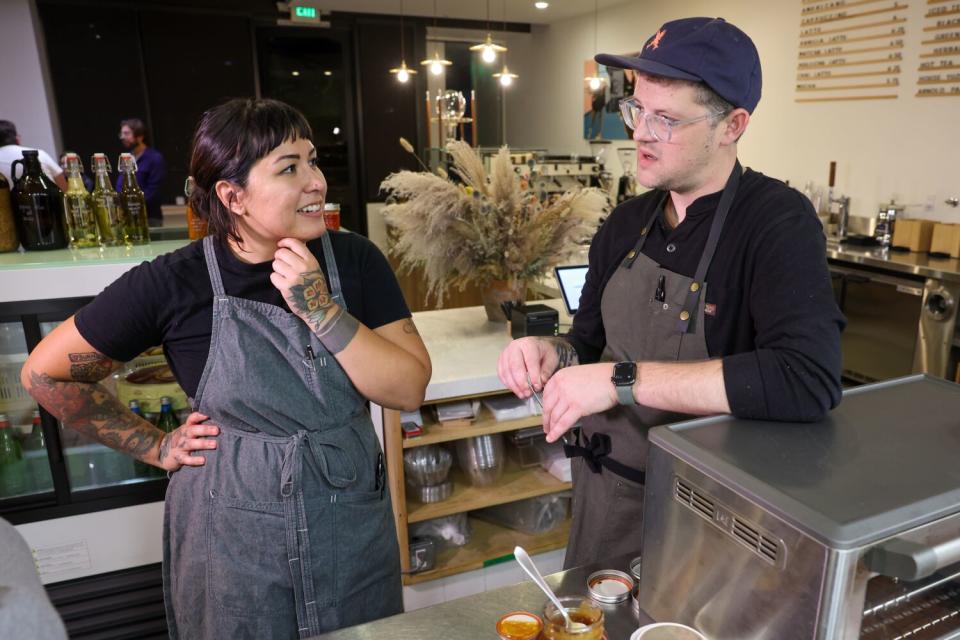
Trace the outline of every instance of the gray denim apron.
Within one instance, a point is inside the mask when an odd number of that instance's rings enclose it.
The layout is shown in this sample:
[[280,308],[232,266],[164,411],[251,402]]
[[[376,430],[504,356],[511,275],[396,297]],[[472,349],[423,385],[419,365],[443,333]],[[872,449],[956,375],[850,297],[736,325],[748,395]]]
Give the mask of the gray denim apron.
[[[564,447],[572,459],[573,493],[573,520],[564,563],[566,569],[629,553],[639,554],[642,542],[644,487],[643,473],[648,447],[647,432],[651,427],[678,421],[690,416],[653,409],[640,405],[628,406],[619,405],[605,412],[583,417],[576,445]],[[709,357],[704,333],[705,278],[736,191],[742,170],[738,161],[727,182],[712,222],[708,238],[693,278],[667,270],[641,252],[654,222],[662,213],[668,194],[641,232],[640,238],[608,281],[601,298],[601,313],[607,340],[601,361],[681,361],[704,360]]]
[[[185,466],[171,475],[166,497],[164,531],[164,592],[170,637],[184,640],[302,638],[402,612],[399,553],[380,447],[364,401],[340,366],[301,319],[277,306],[225,295],[212,238],[204,238],[204,251],[214,295],[211,346],[193,406],[221,428],[216,451],[204,452],[204,466]],[[322,244],[332,298],[345,307],[330,240],[325,233]]]

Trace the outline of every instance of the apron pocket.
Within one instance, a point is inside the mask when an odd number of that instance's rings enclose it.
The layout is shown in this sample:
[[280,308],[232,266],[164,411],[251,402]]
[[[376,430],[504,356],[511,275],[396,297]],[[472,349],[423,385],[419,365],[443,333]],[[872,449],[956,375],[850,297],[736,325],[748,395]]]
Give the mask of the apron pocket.
[[292,586],[287,555],[283,503],[244,501],[223,497],[211,491],[208,512],[209,523],[207,545],[208,588],[220,610],[237,616],[296,618]]
[[350,618],[341,620],[343,624],[357,624],[356,620],[371,620],[402,611],[402,595],[399,554],[395,524],[389,498],[386,490],[340,493],[336,495],[334,529],[336,537],[336,590],[341,614]]
[[613,490],[607,493],[612,497],[603,523],[600,547],[611,550],[610,555],[616,555],[634,550],[639,551],[642,545],[644,492],[645,486],[620,477],[605,469],[604,475],[609,474],[610,478],[615,484]]

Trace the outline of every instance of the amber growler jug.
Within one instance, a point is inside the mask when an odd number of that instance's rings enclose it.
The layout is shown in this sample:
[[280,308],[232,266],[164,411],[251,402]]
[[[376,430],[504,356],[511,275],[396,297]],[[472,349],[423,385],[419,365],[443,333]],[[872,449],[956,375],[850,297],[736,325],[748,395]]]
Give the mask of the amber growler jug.
[[[16,160],[12,163],[11,174],[14,184],[12,201],[20,240],[25,250],[50,250],[66,248],[68,241],[64,224],[63,193],[50,178],[42,172],[37,150],[23,150],[23,160]],[[17,178],[17,165],[22,168],[22,174]]]

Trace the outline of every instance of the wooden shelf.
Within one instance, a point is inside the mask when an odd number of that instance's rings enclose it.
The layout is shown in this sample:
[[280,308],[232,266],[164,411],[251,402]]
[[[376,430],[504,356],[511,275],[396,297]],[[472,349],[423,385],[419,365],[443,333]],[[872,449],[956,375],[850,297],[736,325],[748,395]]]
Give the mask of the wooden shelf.
[[516,468],[508,464],[497,484],[485,487],[473,487],[461,471],[457,470],[452,473],[454,488],[451,497],[441,502],[425,504],[412,501],[407,502],[407,522],[411,523],[533,497],[567,490],[572,487],[572,483],[559,481],[541,468]]
[[570,522],[569,518],[557,528],[543,534],[533,535],[500,526],[474,518],[469,518],[472,534],[469,544],[465,546],[441,551],[437,555],[435,568],[429,571],[403,576],[403,584],[408,585],[415,584],[485,567],[490,565],[513,560],[513,548],[519,544],[532,555],[565,547],[569,536]]
[[542,416],[535,415],[513,420],[497,421],[486,407],[482,405],[477,418],[470,426],[445,426],[433,420],[424,419],[423,434],[417,437],[403,439],[403,449],[482,435],[510,431],[532,426],[542,425]]

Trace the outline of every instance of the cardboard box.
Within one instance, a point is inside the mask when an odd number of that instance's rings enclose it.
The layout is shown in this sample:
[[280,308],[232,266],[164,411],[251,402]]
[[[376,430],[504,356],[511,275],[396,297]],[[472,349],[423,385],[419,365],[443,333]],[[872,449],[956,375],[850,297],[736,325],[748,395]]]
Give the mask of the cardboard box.
[[892,247],[904,249],[914,252],[930,252],[932,233],[936,222],[928,220],[900,218],[895,221],[893,237],[891,243]]
[[938,223],[934,227],[931,242],[930,253],[934,253],[946,255],[956,259],[960,258],[960,224]]

